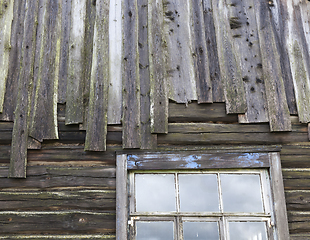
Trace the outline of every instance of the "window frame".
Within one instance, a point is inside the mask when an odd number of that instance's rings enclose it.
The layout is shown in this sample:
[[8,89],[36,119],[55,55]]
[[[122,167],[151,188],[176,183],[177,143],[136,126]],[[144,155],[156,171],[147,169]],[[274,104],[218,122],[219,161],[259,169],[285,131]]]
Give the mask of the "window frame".
[[128,221],[129,211],[128,206],[129,202],[128,194],[129,196],[128,173],[129,170],[200,170],[206,169],[210,170],[215,169],[252,169],[263,168],[268,170],[270,181],[270,187],[272,202],[271,210],[273,210],[274,222],[271,222],[274,228],[273,234],[274,239],[281,240],[289,240],[289,232],[282,174],[280,156],[279,152],[230,152],[224,150],[220,152],[194,151],[194,152],[180,151],[164,153],[160,152],[154,152],[150,153],[140,152],[130,153],[126,154],[122,153],[116,155],[116,240],[124,240],[128,239],[128,224],[132,223]]

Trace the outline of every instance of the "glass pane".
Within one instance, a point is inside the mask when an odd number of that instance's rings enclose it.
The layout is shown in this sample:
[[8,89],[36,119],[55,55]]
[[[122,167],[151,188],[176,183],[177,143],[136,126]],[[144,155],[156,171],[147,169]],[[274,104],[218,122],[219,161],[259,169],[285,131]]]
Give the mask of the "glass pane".
[[229,230],[230,240],[266,240],[268,239],[267,235],[266,226],[265,222],[229,222]]
[[173,226],[173,222],[170,222],[166,221],[164,222],[136,222],[136,226],[137,240],[172,240],[174,239]]
[[219,232],[218,223],[216,222],[184,222],[183,225],[183,230],[184,240],[219,240]]
[[136,207],[136,212],[161,212],[176,211],[175,185],[174,174],[135,174]]
[[236,174],[221,174],[221,181],[223,202],[223,206],[224,212],[263,212],[262,194],[261,192],[260,179],[259,175],[253,174],[244,174],[240,175]]
[[179,174],[179,184],[180,206],[180,210],[183,212],[219,212],[219,204],[218,187],[217,178],[216,174]]

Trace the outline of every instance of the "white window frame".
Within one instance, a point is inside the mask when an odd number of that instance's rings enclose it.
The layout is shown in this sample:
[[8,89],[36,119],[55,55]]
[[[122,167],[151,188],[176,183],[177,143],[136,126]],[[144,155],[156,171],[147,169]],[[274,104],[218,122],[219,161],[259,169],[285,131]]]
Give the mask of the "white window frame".
[[269,171],[271,194],[272,201],[271,210],[273,209],[273,216],[274,222],[270,221],[274,228],[273,235],[274,239],[279,240],[289,240],[289,232],[282,174],[280,156],[279,152],[263,153],[212,153],[200,152],[187,152],[163,153],[159,152],[153,153],[145,153],[141,152],[136,154],[117,154],[116,161],[116,240],[127,240],[129,235],[128,226],[131,222],[127,220],[129,215],[128,206],[129,201],[128,199],[129,191],[128,180],[128,170],[197,170],[210,169],[252,169],[263,168]]

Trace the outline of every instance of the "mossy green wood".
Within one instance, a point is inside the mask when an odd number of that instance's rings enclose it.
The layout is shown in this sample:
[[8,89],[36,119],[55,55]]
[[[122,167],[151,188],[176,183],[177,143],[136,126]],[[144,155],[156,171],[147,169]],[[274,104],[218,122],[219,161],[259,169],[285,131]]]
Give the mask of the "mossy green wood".
[[86,40],[85,32],[87,1],[85,0],[76,0],[72,1],[71,10],[71,18],[70,37],[69,44],[68,75],[67,82],[66,105],[66,124],[77,124],[83,122],[83,118],[84,108],[83,101],[84,79],[84,70],[83,65],[85,46],[85,38]]
[[6,83],[8,75],[8,69],[10,56],[11,42],[11,30],[13,18],[13,14],[14,0],[0,0],[0,40],[1,38],[0,45],[0,114],[3,110],[3,106],[6,87]]
[[219,62],[222,80],[224,88],[224,93],[226,105],[226,110],[227,114],[238,113],[246,113],[246,106],[245,93],[242,79],[240,63],[240,56],[236,52],[234,47],[229,24],[228,14],[228,10],[225,1],[220,0],[218,1],[212,1],[213,13],[216,31],[216,35],[219,58]]
[[57,112],[58,77],[59,67],[60,44],[61,28],[61,0],[56,0],[54,1],[45,1],[41,3],[39,7],[38,22],[36,41],[36,53],[34,65],[34,73],[33,92],[31,102],[31,111],[29,127],[29,135],[41,142],[45,139],[58,139]]
[[107,119],[108,92],[109,76],[109,34],[109,8],[110,0],[100,0],[96,2],[96,16],[94,32],[93,49],[92,69],[90,87],[89,106],[87,127],[85,145],[85,150],[92,151],[106,151]]
[[26,0],[26,10],[24,22],[24,28],[28,30],[24,32],[22,48],[22,59],[20,67],[20,75],[18,87],[18,93],[17,106],[15,112],[15,119],[12,136],[10,163],[9,177],[20,178],[26,178],[27,149],[28,133],[28,123],[29,119],[30,105],[33,81],[33,72],[35,52],[36,36],[38,5],[39,0]]
[[[162,8],[163,9],[162,2],[158,1],[148,1],[148,37],[149,59],[150,81],[150,98],[151,104],[150,108],[151,128],[152,133],[168,133],[168,101],[166,80],[167,80],[165,71],[167,66],[165,66],[164,61],[164,52],[163,47],[165,43],[163,32],[164,31],[163,24],[164,20]],[[166,39],[167,42],[172,39]]]
[[137,0],[131,1],[123,0],[122,4],[123,30],[123,43],[122,66],[123,88],[123,116],[122,120],[123,132],[122,138],[123,144],[123,148],[140,148],[141,144],[140,127],[140,90],[139,67],[138,33],[138,15]]
[[256,13],[256,18],[259,36],[259,40],[261,52],[262,60],[263,73],[265,85],[269,118],[270,126],[270,131],[290,131],[291,127],[290,114],[286,98],[285,88],[283,80],[280,62],[280,56],[278,50],[276,46],[275,37],[271,24],[270,17],[270,12],[268,6],[268,2],[263,2],[258,0],[254,0],[254,5]]

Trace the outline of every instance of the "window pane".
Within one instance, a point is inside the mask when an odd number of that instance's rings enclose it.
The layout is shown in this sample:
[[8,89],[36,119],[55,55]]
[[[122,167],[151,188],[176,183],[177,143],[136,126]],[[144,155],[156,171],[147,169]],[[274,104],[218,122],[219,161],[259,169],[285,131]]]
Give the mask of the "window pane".
[[167,221],[163,222],[136,222],[137,240],[172,240],[174,239],[173,226],[173,222],[170,222]]
[[174,174],[136,174],[135,176],[136,190],[135,188],[136,194],[136,212],[161,212],[176,211],[176,207],[175,186]]
[[216,222],[184,222],[183,225],[183,230],[184,240],[219,240],[219,232],[218,223]]
[[230,240],[266,240],[268,239],[266,230],[266,226],[265,222],[229,222],[229,230]]
[[218,187],[217,178],[216,174],[179,174],[179,184],[180,206],[180,210],[183,212],[219,212],[219,204]]
[[259,175],[251,174],[244,174],[240,175],[236,174],[221,174],[221,181],[223,202],[223,206],[224,212],[263,212],[262,196],[260,183],[260,179]]

